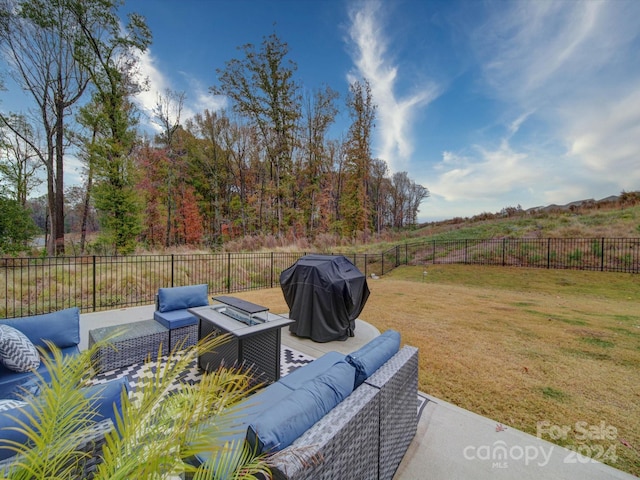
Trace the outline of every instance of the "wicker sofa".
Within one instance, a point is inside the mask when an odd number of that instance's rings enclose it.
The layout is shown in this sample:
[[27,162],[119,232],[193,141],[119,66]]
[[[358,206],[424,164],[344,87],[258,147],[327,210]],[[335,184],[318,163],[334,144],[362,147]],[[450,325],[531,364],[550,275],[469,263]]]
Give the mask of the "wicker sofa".
[[418,351],[416,347],[405,346],[381,367],[349,396],[309,429],[290,446],[274,455],[272,459],[273,479],[392,479],[417,430],[417,403]]
[[[64,356],[71,355],[77,355],[79,351],[78,345],[80,341],[79,308],[74,307],[50,313],[10,319],[0,319],[0,324],[15,328],[24,334],[35,346],[48,350],[47,342],[52,342],[54,346],[58,348]],[[32,371],[17,372],[6,367],[0,362],[0,398],[14,398],[23,393],[25,389],[37,378]],[[37,371],[41,377],[46,380],[50,377],[44,363],[40,363]]]
[[[373,340],[358,351],[346,356],[337,352],[329,352],[318,359],[286,376],[243,402],[243,417],[236,434],[227,438],[228,445],[247,436],[245,446],[269,455],[274,479],[391,479],[395,472],[415,434],[417,426],[418,349],[408,346],[399,349],[399,334],[389,331]],[[355,359],[363,368],[343,382],[347,364]],[[334,390],[343,390],[344,399],[337,398],[335,406],[325,405],[334,394]],[[217,460],[204,454],[195,459],[196,463],[209,462],[215,466]],[[326,413],[317,411],[318,402],[328,409]],[[343,387],[353,381],[350,390]],[[316,389],[319,380],[321,389]]]
[[[45,362],[41,362],[36,371],[17,372],[2,365],[3,359],[0,363],[0,478],[11,477],[11,470],[19,460],[11,446],[28,443],[27,435],[21,430],[25,426],[31,426],[37,415],[29,402],[40,394],[42,382],[49,383],[52,377]],[[128,380],[124,378],[82,389],[86,397],[92,399],[92,407],[95,411],[94,424],[83,430],[78,439],[77,450],[88,454],[77,463],[76,478],[91,478],[100,459],[99,453],[105,441],[105,434],[113,429],[115,418],[114,407],[119,410],[122,389],[128,390]],[[46,355],[49,351],[49,341],[57,348],[65,359],[79,354],[80,329],[79,324],[79,309],[74,307],[46,314],[10,319],[0,319],[0,324],[15,328],[24,335]],[[10,352],[17,350],[15,346],[5,349]]]

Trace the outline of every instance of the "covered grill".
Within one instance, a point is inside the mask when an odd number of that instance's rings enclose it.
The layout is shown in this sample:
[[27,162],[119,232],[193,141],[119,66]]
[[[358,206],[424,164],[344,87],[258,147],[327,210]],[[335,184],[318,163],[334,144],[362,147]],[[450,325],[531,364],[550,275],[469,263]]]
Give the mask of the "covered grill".
[[343,340],[354,335],[355,321],[364,307],[370,293],[365,277],[352,262],[343,256],[315,255],[306,255],[280,274],[280,283],[285,299],[290,310],[289,317],[297,322],[290,325],[290,331],[300,337],[309,338],[317,342],[326,342],[336,340]]

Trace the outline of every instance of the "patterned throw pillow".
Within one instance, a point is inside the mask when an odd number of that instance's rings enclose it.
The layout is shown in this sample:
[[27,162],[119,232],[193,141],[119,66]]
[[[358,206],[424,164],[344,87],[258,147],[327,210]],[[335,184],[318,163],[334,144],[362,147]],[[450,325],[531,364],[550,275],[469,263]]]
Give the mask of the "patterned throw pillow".
[[0,325],[0,361],[8,369],[18,372],[27,372],[38,368],[40,364],[40,356],[34,344],[20,331],[8,325]]
[[26,402],[12,399],[3,399],[1,400],[0,401],[0,412],[4,412],[7,411],[27,405],[28,404]]

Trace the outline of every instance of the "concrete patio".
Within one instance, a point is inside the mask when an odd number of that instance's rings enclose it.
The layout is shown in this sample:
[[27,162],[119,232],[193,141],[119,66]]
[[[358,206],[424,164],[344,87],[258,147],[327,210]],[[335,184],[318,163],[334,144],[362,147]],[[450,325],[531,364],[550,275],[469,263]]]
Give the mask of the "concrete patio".
[[[431,396],[424,392],[429,401],[424,408],[418,426],[417,433],[394,478],[400,480],[431,479],[435,480],[478,479],[562,479],[569,480],[636,479],[639,478],[585,457],[544,440],[496,422]],[[380,333],[374,326],[357,319],[355,336],[343,342],[318,343],[293,336],[286,329],[282,331],[282,343],[294,349],[316,358],[331,350],[347,353],[354,351]],[[81,335],[80,349],[88,348],[88,330],[100,327],[123,324],[153,318],[154,305],[149,305],[94,313],[82,314],[80,319]],[[429,352],[419,352],[423,356]]]

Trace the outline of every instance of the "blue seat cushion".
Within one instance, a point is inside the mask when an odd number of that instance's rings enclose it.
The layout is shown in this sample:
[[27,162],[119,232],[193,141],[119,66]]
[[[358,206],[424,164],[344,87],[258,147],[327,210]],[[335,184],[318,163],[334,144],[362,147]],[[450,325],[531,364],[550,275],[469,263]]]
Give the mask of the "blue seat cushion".
[[200,284],[194,285],[178,287],[160,288],[158,291],[158,310],[163,313],[175,310],[179,310],[201,306],[208,305],[208,284]]
[[[36,393],[35,388],[37,388],[37,376],[30,372],[22,373],[18,373],[8,369],[0,364],[0,398],[19,398],[27,394],[32,394]],[[45,362],[41,362],[37,370],[38,373],[46,383],[50,380],[50,375],[46,367]],[[79,354],[79,349],[76,345],[59,349],[64,357]]]
[[154,319],[160,323],[160,324],[169,329],[174,329],[197,324],[199,320],[185,309],[180,310],[176,310],[164,312],[156,311],[154,313]]
[[295,390],[299,388],[308,381],[320,375],[336,363],[345,359],[345,355],[335,351],[330,351],[301,368],[295,370],[289,374],[280,378],[278,382],[288,387],[292,390]]
[[[28,443],[28,437],[22,430],[21,422],[31,427],[32,423],[30,417],[34,415],[34,409],[32,405],[27,403],[22,407],[0,412],[0,461],[16,455],[14,451],[8,448],[7,440],[23,444]],[[128,392],[128,381],[126,377],[121,379],[114,380],[102,385],[93,386],[85,389],[85,397],[92,397],[92,406],[96,412],[94,422],[100,422],[106,419],[111,419],[115,423],[115,411],[121,412],[122,405],[121,401],[123,389]]]
[[85,397],[92,399],[91,405],[95,409],[96,415],[93,421],[100,422],[109,418],[116,426],[116,411],[118,415],[122,413],[122,398],[123,392],[129,393],[129,384],[127,376],[109,381],[104,384],[95,385],[84,389],[85,393]]
[[379,368],[388,360],[399,351],[400,343],[400,335],[397,331],[391,330],[387,331],[373,339],[358,350],[349,354],[345,360],[356,368],[355,388],[362,384],[365,380]]
[[260,415],[251,422],[247,430],[247,440],[252,449],[258,453],[269,453],[279,451],[287,447],[325,415],[353,391],[356,368],[344,361],[339,361],[317,377],[306,382],[281,401],[271,406],[264,415]]

